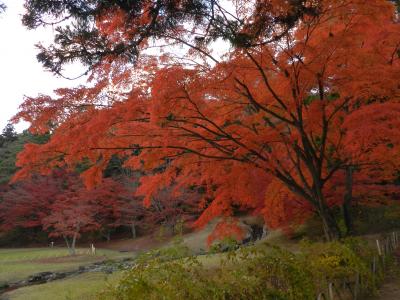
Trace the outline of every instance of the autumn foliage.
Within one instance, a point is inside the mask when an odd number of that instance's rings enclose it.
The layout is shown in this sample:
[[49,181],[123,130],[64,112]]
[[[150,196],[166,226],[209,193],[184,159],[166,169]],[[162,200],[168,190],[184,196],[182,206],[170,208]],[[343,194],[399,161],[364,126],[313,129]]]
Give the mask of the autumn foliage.
[[[143,54],[137,57],[132,69],[122,49],[96,58],[90,72],[90,86],[56,90],[56,97],[40,96],[26,99],[14,120],[25,120],[31,123],[31,130],[37,133],[52,132],[50,142],[43,145],[28,144],[19,156],[18,164],[21,168],[14,180],[25,178],[33,172],[45,172],[54,167],[74,167],[82,161],[90,161],[90,167],[81,176],[91,189],[102,182],[102,173],[113,156],[125,157],[124,167],[143,172],[136,195],[142,195],[147,206],[151,205],[159,192],[167,188],[174,197],[179,197],[192,186],[200,191],[199,207],[203,212],[195,223],[200,227],[216,216],[230,216],[241,210],[263,215],[271,227],[286,226],[304,221],[310,215],[317,214],[321,219],[328,240],[342,235],[332,208],[351,203],[349,188],[356,187],[362,180],[350,182],[346,172],[371,176],[373,185],[393,181],[399,168],[399,132],[400,112],[398,79],[400,75],[399,47],[400,31],[394,4],[384,0],[305,1],[302,10],[296,10],[285,1],[275,0],[265,5],[258,1],[229,1],[236,9],[236,16],[221,8],[216,8],[224,25],[232,19],[244,20],[243,26],[224,38],[232,45],[222,58],[217,58],[211,50],[216,42],[211,37],[208,43],[192,45],[185,38],[200,31],[207,37],[207,28],[199,19],[189,34],[185,30],[185,19],[177,20],[181,25],[158,34],[150,31],[134,48]],[[125,45],[136,38],[141,27],[149,23],[152,15],[142,15],[140,19],[129,18],[126,11],[115,6],[102,9],[95,22],[99,34],[107,38],[109,45]],[[165,53],[160,56],[147,49],[151,42]],[[182,56],[170,51],[176,43],[184,47]],[[54,58],[48,51],[47,60]],[[50,65],[59,73],[58,66]],[[179,7],[180,1],[171,1]]]

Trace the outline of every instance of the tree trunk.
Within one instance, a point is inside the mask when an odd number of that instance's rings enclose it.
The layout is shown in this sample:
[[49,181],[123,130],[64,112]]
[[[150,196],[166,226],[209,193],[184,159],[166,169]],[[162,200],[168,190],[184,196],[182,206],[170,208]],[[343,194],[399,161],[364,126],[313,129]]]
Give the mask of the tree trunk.
[[63,236],[67,246],[68,250],[70,254],[70,255],[74,255],[75,254],[75,250],[73,249],[71,244],[68,238],[69,237]]
[[76,254],[75,248],[77,236],[77,233],[74,233],[74,234],[71,245],[71,254],[74,255]]
[[132,239],[136,239],[137,236],[135,224],[133,221],[131,224],[131,227]]
[[344,201],[342,206],[342,210],[345,224],[346,228],[346,234],[349,235],[353,234],[353,222],[351,212],[352,195],[353,179],[353,166],[347,166],[346,168],[345,189]]
[[65,236],[63,236],[64,239],[66,243],[68,249],[70,249],[70,245],[67,237]]
[[111,239],[111,230],[107,228],[103,228],[100,232],[102,237],[106,239],[104,240],[108,241],[106,242],[109,243]]
[[106,230],[105,233],[102,234],[105,239],[106,239],[107,243],[109,243],[111,239],[111,234],[110,230]]
[[341,232],[334,215],[332,211],[328,206],[325,201],[322,191],[320,188],[315,188],[315,197],[318,203],[318,214],[320,217],[322,221],[324,233],[326,240],[327,241],[331,241],[339,239],[341,236]]
[[339,239],[341,237],[341,233],[338,225],[334,216],[332,212],[329,208],[322,208],[324,209],[318,211],[318,213],[322,221],[324,233],[326,241],[331,241]]
[[106,239],[107,237],[107,243],[109,243],[111,239],[111,231],[109,231],[108,230],[107,235]]

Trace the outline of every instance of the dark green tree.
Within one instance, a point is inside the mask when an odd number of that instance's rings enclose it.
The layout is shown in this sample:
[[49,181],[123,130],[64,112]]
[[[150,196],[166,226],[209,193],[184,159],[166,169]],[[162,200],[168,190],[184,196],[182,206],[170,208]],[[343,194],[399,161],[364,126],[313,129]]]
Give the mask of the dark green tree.
[[[151,39],[168,41],[170,43],[180,43],[192,48],[215,61],[207,47],[212,42],[218,39],[222,39],[237,47],[250,47],[274,41],[293,27],[298,19],[306,15],[317,15],[319,10],[319,1],[289,0],[284,9],[273,1],[256,0],[253,16],[233,16],[226,7],[221,0],[77,0],[61,0],[57,1],[39,0],[25,0],[26,13],[23,17],[23,24],[31,30],[41,26],[57,25],[54,43],[47,47],[39,44],[38,60],[48,69],[57,74],[61,74],[64,65],[74,61],[79,61],[90,68],[96,65],[108,57],[121,57],[126,61],[134,63],[145,43]],[[117,41],[100,29],[103,19],[113,22],[113,16],[115,21],[119,22],[125,38]],[[244,22],[247,17],[253,18],[253,22]],[[182,27],[193,26],[185,33]]]
[[6,125],[2,132],[1,136],[3,141],[6,142],[10,142],[15,141],[18,137],[17,133],[13,125],[9,123],[9,124]]
[[24,133],[19,134],[12,140],[5,142],[1,148],[0,146],[0,185],[8,183],[14,174],[18,170],[15,164],[17,155],[23,148],[26,143],[33,143],[40,144],[44,143],[48,140],[49,136],[47,135],[33,135],[27,131],[22,132]]

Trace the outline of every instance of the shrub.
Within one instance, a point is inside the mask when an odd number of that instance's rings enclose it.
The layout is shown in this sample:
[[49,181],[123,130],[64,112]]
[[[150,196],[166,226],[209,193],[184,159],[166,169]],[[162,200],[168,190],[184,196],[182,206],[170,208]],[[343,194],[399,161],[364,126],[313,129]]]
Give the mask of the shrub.
[[[197,257],[191,256],[180,259],[175,250],[174,255],[148,255],[147,259],[138,261],[137,265],[126,273],[121,281],[103,295],[115,299],[155,299],[171,300],[180,299],[194,300],[201,299],[278,299],[292,300],[303,299],[314,299],[318,291],[325,290],[329,282],[353,279],[358,273],[361,277],[361,289],[370,292],[375,290],[377,281],[373,279],[369,264],[374,253],[364,241],[353,238],[339,242],[323,243],[303,243],[301,253],[293,253],[283,249],[265,244],[243,248],[225,253],[221,262],[213,267],[204,267]],[[174,245],[179,249],[180,245]]]
[[[362,277],[361,286],[362,290],[371,292],[375,289],[375,285],[369,265],[370,259],[369,253],[364,253],[361,250],[360,241],[355,239],[348,242],[314,243],[304,247],[301,255],[306,263],[308,268],[312,274],[313,279],[319,290],[321,290],[328,286],[328,282],[332,282],[355,281],[357,276]],[[365,255],[364,257],[360,255]]]
[[178,236],[173,239],[170,246],[157,249],[153,250],[140,254],[137,258],[137,263],[142,264],[147,263],[152,260],[156,260],[158,262],[163,262],[191,256],[191,251],[187,246],[183,244],[183,239]]
[[222,239],[222,240],[214,242],[210,247],[209,250],[210,253],[217,253],[231,251],[237,250],[239,248],[239,244],[237,240],[231,237],[226,237]]

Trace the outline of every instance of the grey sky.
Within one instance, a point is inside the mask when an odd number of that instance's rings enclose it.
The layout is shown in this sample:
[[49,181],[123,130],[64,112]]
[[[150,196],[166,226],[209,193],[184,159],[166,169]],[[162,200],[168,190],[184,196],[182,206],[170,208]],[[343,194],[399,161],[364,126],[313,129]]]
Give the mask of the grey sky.
[[[49,73],[44,71],[40,64],[36,60],[36,50],[34,45],[39,41],[50,42],[52,39],[53,32],[52,28],[42,29],[31,31],[26,30],[21,23],[21,16],[23,13],[23,0],[4,0],[7,7],[6,12],[0,15],[0,122],[0,130],[4,127],[9,119],[17,112],[19,104],[22,102],[24,95],[35,96],[40,93],[48,94],[58,87],[76,86],[79,82],[58,78]],[[17,127],[18,131],[27,128],[28,124],[19,124]]]

